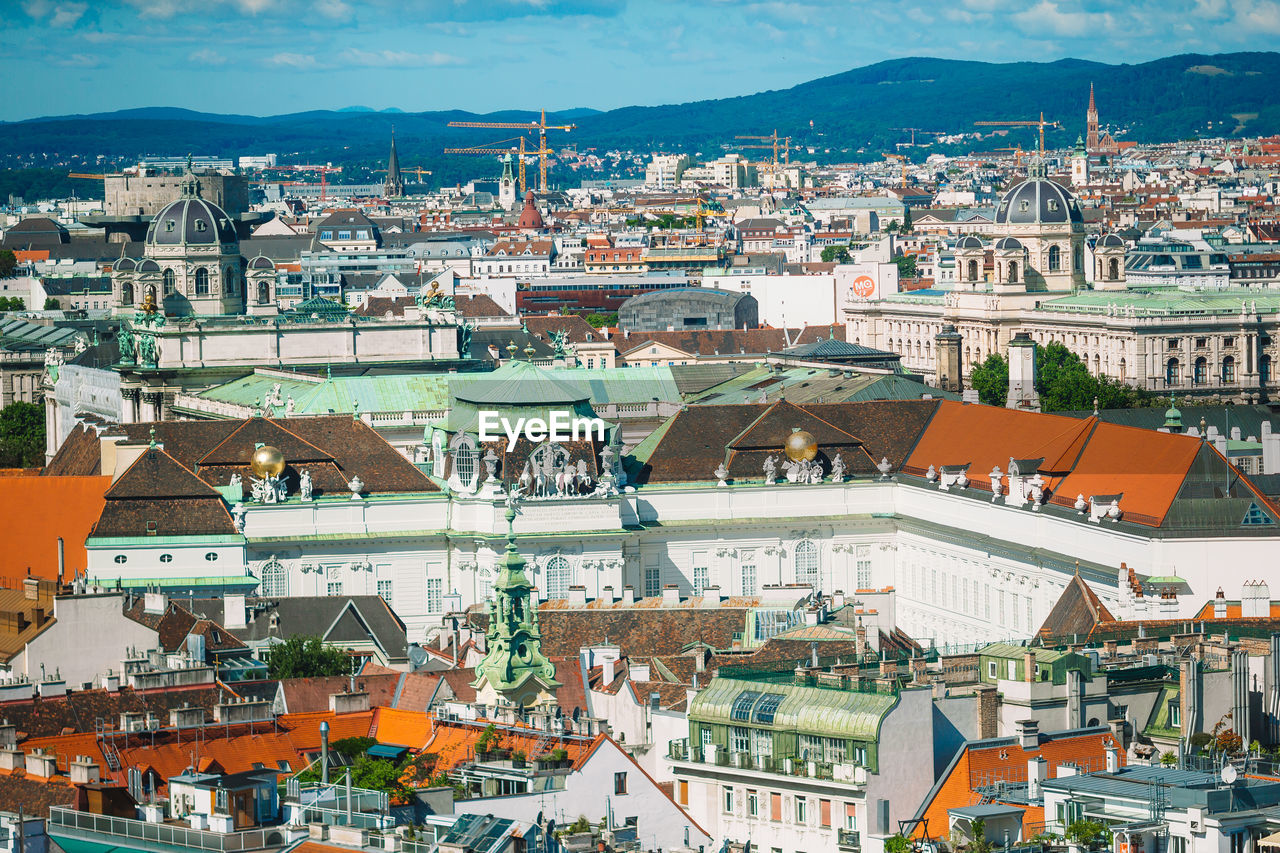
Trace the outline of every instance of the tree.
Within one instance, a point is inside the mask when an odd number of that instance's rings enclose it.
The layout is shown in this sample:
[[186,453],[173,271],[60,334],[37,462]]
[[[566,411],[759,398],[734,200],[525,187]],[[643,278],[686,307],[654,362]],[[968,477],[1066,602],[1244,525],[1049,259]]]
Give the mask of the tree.
[[15,275],[17,267],[17,261],[15,253],[11,250],[0,251],[0,278],[9,278]]
[[900,229],[900,233],[908,233],[912,230],[913,224],[911,210],[908,205],[904,210],[904,215]]
[[594,328],[599,328],[616,326],[618,318],[617,312],[611,313],[594,313],[588,314],[585,318],[588,323]]
[[377,743],[375,738],[356,736],[338,739],[331,744],[333,749],[349,757],[354,757],[364,754]]
[[49,296],[44,302],[43,310],[49,311],[54,310],[59,310],[61,306],[58,300],[54,297]]
[[1177,765],[1177,756],[1172,752],[1167,751],[1161,754],[1160,759],[1161,766],[1170,767]]
[[0,297],[0,312],[15,311],[20,311],[25,310],[25,301],[20,297]]
[[978,392],[980,401],[985,404],[995,406],[1002,406],[1006,403],[1009,383],[1008,364],[1004,356],[994,353],[971,371],[970,382],[971,387]]
[[884,232],[897,232],[899,229],[899,225],[898,220],[894,219],[895,220],[890,220],[888,224],[884,228]]
[[885,853],[907,853],[912,848],[907,838],[900,833],[898,833],[885,840],[884,845],[884,849]]
[[916,256],[911,254],[905,254],[894,258],[894,262],[898,266],[900,278],[904,278],[913,279],[918,277],[918,266]]
[[319,636],[293,636],[282,643],[274,645],[267,652],[268,676],[273,679],[318,677],[348,674],[351,670],[351,659],[346,653],[339,649],[325,645]]
[[17,401],[0,410],[0,467],[38,467],[43,464],[45,445],[45,427],[43,406],[32,403]]
[[821,253],[821,261],[825,263],[831,263],[833,262],[842,264],[850,262],[851,256],[847,246],[826,246]]

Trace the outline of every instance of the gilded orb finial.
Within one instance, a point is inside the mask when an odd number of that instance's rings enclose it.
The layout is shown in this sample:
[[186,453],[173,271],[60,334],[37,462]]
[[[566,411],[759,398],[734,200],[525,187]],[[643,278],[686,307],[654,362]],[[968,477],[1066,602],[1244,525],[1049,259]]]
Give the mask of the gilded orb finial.
[[788,436],[784,445],[784,453],[792,462],[811,461],[816,457],[818,449],[815,438],[808,432],[794,427],[792,434]]
[[250,467],[254,474],[261,479],[270,476],[278,476],[283,472],[286,463],[282,452],[273,446],[263,445],[255,450],[251,458]]

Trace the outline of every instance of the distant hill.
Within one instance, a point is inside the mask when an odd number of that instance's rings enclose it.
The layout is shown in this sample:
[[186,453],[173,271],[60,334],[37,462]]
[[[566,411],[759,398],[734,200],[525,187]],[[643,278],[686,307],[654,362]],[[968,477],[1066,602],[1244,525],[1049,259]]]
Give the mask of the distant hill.
[[[894,59],[778,90],[733,98],[651,107],[628,107],[602,112],[586,109],[568,110],[547,119],[578,124],[577,131],[552,136],[553,145],[679,150],[718,155],[736,134],[767,134],[776,128],[827,161],[871,159],[911,138],[904,126],[952,133],[973,131],[976,120],[1032,119],[1041,113],[1065,126],[1046,135],[1049,146],[1066,146],[1083,132],[1089,85],[1094,83],[1102,122],[1127,140],[1154,141],[1200,136],[1280,133],[1280,53],[1261,52],[1212,55],[1180,55],[1135,65],[1114,65],[1070,59],[1047,63],[994,63],[923,58]],[[482,145],[516,135],[514,131],[446,128],[450,120],[529,121],[533,113],[506,111],[481,116],[461,111],[406,113],[357,107],[274,116],[218,115],[165,106],[98,114],[50,117],[0,124],[0,156],[36,151],[109,155],[120,158],[191,152],[222,155],[296,152],[298,157],[351,164],[340,179],[356,181],[382,165],[393,123],[403,164],[433,169],[435,183],[449,183],[490,170],[474,157],[444,157],[442,147]],[[1034,145],[1034,130],[1015,130],[1001,142],[974,142],[968,148],[988,148],[1020,142],[1024,148]],[[918,159],[931,149],[907,150]],[[917,133],[917,144],[930,138]]]

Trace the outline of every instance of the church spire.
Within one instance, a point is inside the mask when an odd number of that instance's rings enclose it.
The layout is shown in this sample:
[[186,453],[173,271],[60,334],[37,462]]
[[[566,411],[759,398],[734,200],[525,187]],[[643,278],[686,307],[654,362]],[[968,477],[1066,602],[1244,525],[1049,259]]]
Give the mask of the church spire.
[[1094,86],[1091,81],[1088,107],[1086,116],[1087,122],[1086,149],[1090,152],[1095,152],[1099,149],[1100,143],[1099,121],[1094,94]]
[[392,127],[390,152],[388,161],[387,176],[383,188],[384,195],[389,198],[398,198],[404,196],[404,184],[400,169],[394,134],[394,127]]

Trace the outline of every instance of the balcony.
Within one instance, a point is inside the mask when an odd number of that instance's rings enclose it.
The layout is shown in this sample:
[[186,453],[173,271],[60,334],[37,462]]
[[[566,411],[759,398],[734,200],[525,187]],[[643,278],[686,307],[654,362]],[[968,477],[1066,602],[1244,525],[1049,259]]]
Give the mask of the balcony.
[[768,773],[773,775],[841,782],[860,786],[866,784],[866,769],[851,763],[830,763],[804,760],[799,758],[754,755],[748,752],[732,752],[721,748],[690,745],[686,738],[669,742],[668,759],[675,761]]
[[158,823],[88,813],[60,807],[51,807],[48,822],[48,834],[58,840],[67,837],[107,843],[126,849],[167,853],[174,848],[222,853],[236,853],[282,847],[288,841],[282,827],[277,827],[229,833],[220,833],[194,829],[181,825]]
[[860,840],[860,832],[855,830],[841,829],[837,829],[837,846],[840,850],[855,851],[860,851],[861,847]]

